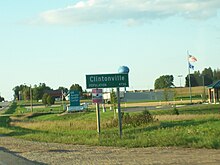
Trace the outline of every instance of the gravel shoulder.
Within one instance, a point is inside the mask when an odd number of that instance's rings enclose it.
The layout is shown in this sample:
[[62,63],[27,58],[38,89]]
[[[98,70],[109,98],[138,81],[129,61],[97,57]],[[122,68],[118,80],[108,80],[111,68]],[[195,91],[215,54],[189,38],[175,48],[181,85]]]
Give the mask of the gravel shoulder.
[[179,148],[170,147],[166,148],[157,147],[141,148],[125,148],[109,147],[95,146],[77,145],[39,142],[35,142],[3,136],[0,136],[0,147],[4,148],[17,155],[25,158],[29,160],[47,164],[57,165],[64,164],[64,165],[81,164],[132,164],[130,165],[137,164],[156,165],[175,164],[183,165],[190,164],[190,165],[197,164],[203,165],[212,164],[220,164],[220,150],[208,149],[201,149]]

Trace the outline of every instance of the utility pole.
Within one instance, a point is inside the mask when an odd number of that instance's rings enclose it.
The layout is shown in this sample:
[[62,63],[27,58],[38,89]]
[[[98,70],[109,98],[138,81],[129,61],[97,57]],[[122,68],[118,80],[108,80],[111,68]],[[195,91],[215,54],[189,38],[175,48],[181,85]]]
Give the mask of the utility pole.
[[31,84],[30,86],[30,102],[31,108],[31,112],[33,112],[33,104],[32,91]]
[[[27,83],[24,83],[25,87],[29,88],[29,92],[30,102],[30,107],[32,113],[33,111],[33,105],[32,92],[31,85],[30,83],[29,87],[25,84]],[[20,98],[20,93],[19,96]]]
[[205,75],[202,75],[203,89],[203,101],[206,101],[206,97],[205,88],[205,83],[204,79]]
[[120,100],[120,89],[121,88],[117,87],[117,92],[118,106],[118,119],[119,131],[119,135],[121,139],[122,136],[122,122],[121,113]]

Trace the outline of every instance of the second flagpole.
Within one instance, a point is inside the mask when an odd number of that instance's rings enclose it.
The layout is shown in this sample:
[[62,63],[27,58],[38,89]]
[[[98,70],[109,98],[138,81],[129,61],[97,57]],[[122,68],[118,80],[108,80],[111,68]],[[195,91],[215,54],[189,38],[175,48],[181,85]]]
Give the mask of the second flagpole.
[[187,63],[188,67],[188,73],[189,87],[190,101],[191,105],[192,103],[192,96],[191,83],[190,71],[189,62],[189,52],[187,49],[187,61],[188,65]]

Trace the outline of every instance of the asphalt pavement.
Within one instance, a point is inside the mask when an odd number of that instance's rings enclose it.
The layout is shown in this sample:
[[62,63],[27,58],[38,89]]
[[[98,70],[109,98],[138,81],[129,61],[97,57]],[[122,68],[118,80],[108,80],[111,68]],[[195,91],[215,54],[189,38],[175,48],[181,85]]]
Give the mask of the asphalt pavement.
[[9,107],[10,103],[11,102],[0,102],[0,111],[3,110],[7,109]]
[[22,157],[18,156],[4,148],[0,147],[0,165],[44,165],[41,163],[30,161]]
[[[26,159],[22,157],[16,155],[16,153],[14,153],[0,146],[0,165],[42,165],[42,163],[34,162]],[[0,111],[3,110],[7,109],[9,107],[10,103],[11,102],[0,102]]]

